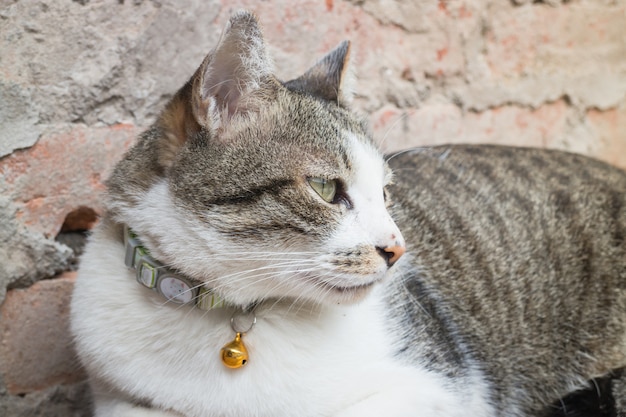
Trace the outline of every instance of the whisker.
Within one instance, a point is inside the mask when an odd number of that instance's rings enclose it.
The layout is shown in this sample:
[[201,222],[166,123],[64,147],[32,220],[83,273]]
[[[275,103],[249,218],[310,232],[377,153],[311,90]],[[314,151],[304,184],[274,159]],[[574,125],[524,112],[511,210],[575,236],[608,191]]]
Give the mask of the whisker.
[[[239,278],[235,280],[229,280],[228,285],[232,285],[244,280],[267,275],[274,275],[275,271],[267,272],[250,276],[249,274],[255,273],[263,270],[274,269],[277,267],[300,265],[304,265],[303,260],[291,260],[290,261],[268,265],[248,270],[240,271],[220,277],[223,279],[236,278]],[[180,293],[179,295],[185,294],[193,291],[205,285],[207,282],[202,282]],[[163,304],[164,305],[170,302],[174,302],[172,298],[166,300]],[[220,285],[211,289],[214,291],[219,291]],[[314,262],[311,260],[304,260],[306,262],[310,264]],[[301,269],[297,269],[294,271],[302,271]],[[223,288],[226,284],[220,286]],[[242,287],[243,289],[247,287]]]
[[[291,262],[291,261],[295,262],[310,261],[310,258],[274,258],[261,257],[257,258],[229,258],[225,260],[232,261],[272,261]],[[194,256],[180,260],[179,262],[184,263],[197,263],[198,258]],[[159,266],[157,266],[157,269],[171,268],[175,268],[175,265],[171,263],[167,264],[162,264]],[[273,265],[283,265],[283,263],[277,263]]]
[[416,152],[418,153],[427,149],[426,147],[413,147],[415,148],[410,148],[398,151],[392,154],[385,158],[385,161],[388,162],[392,160],[394,158],[403,154],[411,152]]
[[409,117],[409,112],[405,111],[392,123],[392,124],[386,131],[378,145],[379,149],[384,152],[383,149],[385,143],[389,137],[390,132],[402,121],[403,121]]
[[[266,276],[266,280],[279,273],[284,274],[294,274],[313,271],[316,269],[310,266],[315,265],[315,261],[310,259],[290,259],[290,260],[241,271],[239,271],[219,277],[222,279],[227,279],[227,282],[212,288],[213,291],[218,292],[224,288],[231,286],[243,281]],[[206,284],[206,281],[199,284],[185,291],[185,292],[192,291]],[[242,289],[259,282],[258,279],[241,288]],[[281,269],[285,267],[290,267],[287,270]]]

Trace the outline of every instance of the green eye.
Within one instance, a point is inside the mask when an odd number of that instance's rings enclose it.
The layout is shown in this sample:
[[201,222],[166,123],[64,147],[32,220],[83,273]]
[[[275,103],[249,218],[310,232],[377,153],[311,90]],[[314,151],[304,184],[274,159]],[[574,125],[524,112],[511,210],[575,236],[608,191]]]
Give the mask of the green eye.
[[337,189],[337,180],[328,180],[320,178],[309,178],[308,181],[311,186],[319,195],[325,202],[331,203],[334,201]]

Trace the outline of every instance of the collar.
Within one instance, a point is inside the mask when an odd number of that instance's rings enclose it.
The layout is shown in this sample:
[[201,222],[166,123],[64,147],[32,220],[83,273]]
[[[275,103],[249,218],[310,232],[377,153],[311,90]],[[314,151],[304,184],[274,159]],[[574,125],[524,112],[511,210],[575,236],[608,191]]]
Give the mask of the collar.
[[225,307],[224,300],[208,288],[200,281],[193,279],[165,266],[151,256],[149,250],[145,248],[137,236],[128,226],[124,225],[125,265],[136,272],[136,280],[145,287],[155,291],[171,302],[179,304],[192,304],[203,310],[208,310]]

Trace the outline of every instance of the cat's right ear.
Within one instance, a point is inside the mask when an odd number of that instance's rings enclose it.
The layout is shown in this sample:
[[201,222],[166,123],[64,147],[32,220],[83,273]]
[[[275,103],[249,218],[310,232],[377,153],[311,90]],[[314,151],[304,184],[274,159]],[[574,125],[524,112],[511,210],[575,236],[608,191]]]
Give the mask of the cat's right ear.
[[203,128],[211,133],[213,138],[234,116],[254,109],[259,104],[255,97],[264,96],[258,93],[274,81],[272,63],[266,50],[265,43],[256,18],[252,13],[243,11],[234,14],[223,32],[216,48],[209,53],[191,79],[176,95],[170,102],[161,116],[161,123],[173,143],[169,144],[170,148],[182,145],[189,137]]
[[248,111],[250,103],[248,99],[252,96],[273,78],[273,70],[271,60],[267,53],[262,33],[256,18],[253,14],[244,11],[236,14],[231,18],[221,37],[217,47],[208,55],[194,76],[193,83],[193,112],[198,123],[205,128],[213,130],[218,129],[236,114]]

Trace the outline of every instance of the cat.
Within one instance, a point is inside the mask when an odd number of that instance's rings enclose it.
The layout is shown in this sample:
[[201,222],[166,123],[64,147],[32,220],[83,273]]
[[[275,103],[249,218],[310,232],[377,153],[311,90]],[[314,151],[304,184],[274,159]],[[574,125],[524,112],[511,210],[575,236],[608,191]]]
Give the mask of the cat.
[[[282,83],[275,77],[258,22],[251,12],[234,13],[218,42],[189,81],[173,97],[158,118],[117,165],[107,182],[106,211],[93,233],[83,256],[71,303],[71,327],[80,359],[90,378],[96,416],[274,417],[287,416],[365,417],[370,416],[548,416],[559,399],[626,365],[626,173],[590,158],[558,151],[481,145],[462,145],[412,149],[384,158],[371,137],[366,123],[350,109],[353,79],[348,66],[350,45],[345,41],[297,79]],[[618,410],[626,396],[618,376],[610,394]]]

